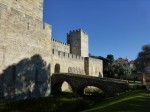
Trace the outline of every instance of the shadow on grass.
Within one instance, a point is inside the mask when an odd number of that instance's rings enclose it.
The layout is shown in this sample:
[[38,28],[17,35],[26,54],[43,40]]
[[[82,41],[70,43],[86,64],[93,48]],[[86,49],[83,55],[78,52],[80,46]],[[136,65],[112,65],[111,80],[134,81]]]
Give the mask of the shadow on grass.
[[137,90],[133,91],[130,91],[126,93],[116,97],[104,99],[103,100],[97,96],[98,97],[94,96],[75,97],[70,93],[64,93],[51,96],[47,98],[35,99],[31,99],[19,101],[11,103],[4,104],[0,104],[0,112],[38,112],[36,111],[45,112],[77,112],[82,111],[88,109],[86,112],[149,112],[150,108],[150,92],[145,90]]
[[105,100],[104,102],[100,103],[95,107],[92,109],[85,111],[86,112],[150,112],[150,92],[145,90],[135,90],[137,91],[132,91],[118,97],[110,99]]
[[58,94],[47,98],[35,99],[29,99],[15,102],[11,103],[3,104],[0,105],[0,112],[39,112],[37,111],[44,112],[77,112],[90,108],[97,103],[96,102],[97,97],[90,99],[88,99],[86,95],[86,97],[75,97],[70,93],[61,93],[63,94]]

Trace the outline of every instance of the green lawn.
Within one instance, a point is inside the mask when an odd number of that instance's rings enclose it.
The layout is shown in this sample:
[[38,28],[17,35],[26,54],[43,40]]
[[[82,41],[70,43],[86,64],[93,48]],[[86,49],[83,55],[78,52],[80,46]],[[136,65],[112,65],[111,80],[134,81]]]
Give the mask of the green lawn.
[[136,91],[131,91],[124,94],[118,97],[114,98],[106,99],[106,100],[102,102],[97,104],[96,106],[89,110],[83,112],[150,112],[150,92],[145,90],[134,90]]
[[140,81],[135,81],[135,82],[130,80],[128,83],[131,85],[141,85],[143,83]]
[[61,94],[52,96],[47,98],[35,99],[25,100],[9,103],[4,104],[0,104],[0,112],[78,112],[85,109],[89,108],[94,105],[96,101],[94,100],[88,100],[81,97],[75,97],[70,93],[63,93]]
[[89,110],[83,112],[150,112],[150,92],[145,90],[134,90],[113,98],[108,98],[104,100],[101,100],[97,98],[93,97],[89,99],[80,97],[75,97],[71,95],[73,94],[68,93],[64,93],[60,95],[56,95],[52,97],[37,99],[24,100],[11,103],[4,104],[0,104],[0,112],[77,112],[89,109]]

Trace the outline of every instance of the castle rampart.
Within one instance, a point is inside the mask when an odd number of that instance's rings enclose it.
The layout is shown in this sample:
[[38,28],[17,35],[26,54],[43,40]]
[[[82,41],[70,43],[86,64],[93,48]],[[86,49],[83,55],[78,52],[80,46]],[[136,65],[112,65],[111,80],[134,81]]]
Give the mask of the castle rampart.
[[[61,73],[69,73],[67,72],[72,73],[77,73],[75,74],[83,73],[81,74],[85,75],[84,66],[84,58],[78,55],[74,54],[67,53],[60,51],[58,51],[54,49],[52,51],[53,56],[52,54],[53,59],[51,68],[52,68],[51,72],[53,73],[57,73],[57,71],[59,71]],[[55,70],[57,69],[56,65],[60,66],[58,68],[59,70]]]
[[85,60],[85,73],[88,75],[100,77],[103,77],[103,61],[101,60],[89,57],[86,57]]
[[32,16],[37,19],[42,20],[43,18],[43,0],[1,0],[0,2],[8,6],[8,8],[12,8],[12,7],[17,10],[23,13],[24,14],[26,14]]
[[51,40],[52,48],[53,49],[57,49],[55,50],[62,51],[68,53],[70,53],[70,45],[66,43],[56,40],[52,38]]
[[[51,33],[51,26],[42,22],[42,20],[38,18],[34,18],[32,15],[28,15],[28,13],[25,13],[19,9],[15,8],[14,4],[15,0],[0,0],[0,44],[0,79],[0,98],[5,97],[5,101],[7,98],[8,100],[13,99],[15,100],[20,99],[24,99],[28,97],[41,97],[48,96],[50,93],[50,80],[50,73],[47,71],[51,71],[49,67],[51,62],[51,37],[50,31]],[[39,88],[35,89],[37,84],[37,79],[39,83]],[[37,93],[38,89],[43,90],[42,93]],[[33,96],[29,96],[29,91],[31,91]],[[18,0],[18,2],[24,1],[22,0]]]
[[88,45],[88,34],[81,29],[77,30],[70,31],[68,34],[67,32],[67,43],[70,44],[70,51],[72,54],[76,54],[81,56],[84,57],[88,57],[89,56]]
[[20,99],[24,99],[30,97],[42,97],[50,95],[50,76],[54,73],[72,73],[86,75],[91,75],[98,76],[102,75],[102,61],[90,58],[88,58],[88,34],[81,29],[77,30],[70,31],[67,35],[67,44],[51,38],[52,27],[48,24],[43,22],[42,17],[43,11],[43,0],[0,0],[0,61],[0,97],[8,99],[17,98],[14,100]]
[[53,49],[52,51],[53,57],[57,57],[57,58],[70,60],[83,61],[84,59],[84,58],[78,55],[64,52],[56,50],[57,49]]

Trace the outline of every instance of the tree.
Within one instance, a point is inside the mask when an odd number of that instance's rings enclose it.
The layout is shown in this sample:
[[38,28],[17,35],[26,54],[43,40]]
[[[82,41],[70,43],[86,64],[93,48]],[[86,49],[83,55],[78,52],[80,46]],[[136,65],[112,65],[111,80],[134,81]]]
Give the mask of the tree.
[[109,62],[111,65],[114,61],[114,55],[110,54],[108,54],[106,58]]
[[114,77],[114,74],[112,65],[114,61],[114,56],[112,54],[108,54],[105,60],[106,60],[104,63],[104,76],[112,78]]
[[145,44],[142,48],[142,51],[138,53],[138,55],[135,61],[135,63],[137,70],[143,73],[145,73],[145,68],[149,66],[150,62],[150,44],[146,45]]
[[112,64],[108,63],[106,65],[105,63],[104,70],[104,76],[106,77],[113,78],[114,77],[114,73]]
[[131,74],[131,69],[129,65],[130,64],[124,63],[117,63],[113,65],[114,75],[115,73],[114,77],[122,79],[126,79],[127,76]]
[[143,78],[142,83],[143,81],[143,85],[146,85],[145,76],[145,70],[149,65],[150,67],[150,44],[146,44],[148,45],[144,45],[142,48],[142,51],[138,53],[138,55],[135,61],[135,63],[137,70],[138,71],[142,73]]

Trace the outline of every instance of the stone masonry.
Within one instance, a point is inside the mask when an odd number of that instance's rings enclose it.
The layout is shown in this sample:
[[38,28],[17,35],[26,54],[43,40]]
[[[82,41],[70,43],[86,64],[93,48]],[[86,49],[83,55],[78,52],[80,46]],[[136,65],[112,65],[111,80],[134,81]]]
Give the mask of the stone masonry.
[[61,86],[64,81],[65,81],[69,84],[72,91],[74,95],[84,95],[84,90],[87,86],[91,85],[97,87],[103,91],[105,95],[113,96],[118,94],[119,93],[127,91],[129,88],[128,82],[127,81],[123,81],[118,79],[112,79],[96,77],[83,75],[79,75],[66,73],[59,73],[61,74],[56,74],[52,76],[52,94],[61,92]]
[[43,97],[48,96],[51,92],[51,87],[50,89],[51,83],[50,78],[52,73],[72,73],[86,75],[90,75],[99,77],[103,77],[103,61],[88,57],[89,52],[88,49],[88,34],[81,29],[73,31],[70,31],[67,35],[67,43],[63,43],[52,38],[51,31],[52,33],[52,28],[50,24],[43,23],[43,0],[0,0],[0,61],[0,100],[8,100],[13,99],[11,100],[25,99],[29,97]]
[[52,53],[51,46],[51,37],[50,39],[51,26],[47,24],[43,24],[42,17],[42,11],[41,6],[38,8],[37,4],[42,5],[41,0],[0,0],[0,56],[0,100],[10,100],[10,99],[14,100],[25,99],[29,97],[44,97],[50,95],[50,69]]

